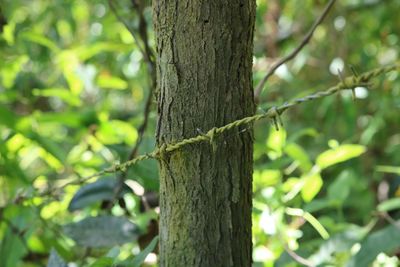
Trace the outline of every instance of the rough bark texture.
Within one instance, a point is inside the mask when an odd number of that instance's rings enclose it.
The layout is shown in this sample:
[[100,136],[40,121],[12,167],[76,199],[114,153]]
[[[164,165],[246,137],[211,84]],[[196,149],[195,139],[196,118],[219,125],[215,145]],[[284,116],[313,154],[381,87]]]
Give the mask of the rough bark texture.
[[[226,124],[254,113],[252,82],[252,59],[255,0],[153,0],[153,13],[157,44],[157,70],[158,90],[157,94],[159,118],[157,130],[157,139],[158,145],[175,142]],[[180,150],[166,154],[160,162],[160,266],[177,267],[185,266],[226,267],[230,266],[241,267],[251,266],[251,254],[252,160],[252,129],[242,128],[229,131],[215,138],[213,146],[207,143],[188,146]]]

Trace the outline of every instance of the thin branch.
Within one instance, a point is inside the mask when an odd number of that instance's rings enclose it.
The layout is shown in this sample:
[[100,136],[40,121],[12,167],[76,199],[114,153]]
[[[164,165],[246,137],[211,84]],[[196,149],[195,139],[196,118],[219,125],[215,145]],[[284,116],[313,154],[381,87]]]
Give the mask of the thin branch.
[[256,87],[254,95],[257,103],[259,98],[259,97],[267,81],[275,72],[280,66],[293,59],[305,46],[310,40],[317,27],[320,25],[329,12],[336,0],[330,0],[329,2],[324,9],[322,13],[314,23],[308,32],[304,37],[302,41],[291,53],[284,57],[279,60],[271,66],[266,74]]
[[154,79],[154,85],[155,83],[155,75],[154,70],[155,66],[154,59],[154,54],[149,44],[148,36],[147,31],[148,27],[143,11],[145,7],[145,1],[140,1],[139,5],[135,0],[131,1],[133,9],[137,11],[137,13],[139,17],[139,24],[138,31],[142,41],[144,45],[145,55],[145,59],[148,63],[151,68],[149,71],[151,75],[152,79]]
[[296,253],[294,251],[289,249],[287,245],[285,245],[284,248],[285,250],[288,254],[291,257],[297,262],[305,266],[312,267],[314,267],[317,266],[310,261],[302,257]]
[[400,222],[395,220],[388,212],[378,212],[377,215],[385,220],[390,224],[394,226],[399,229],[400,229]]
[[2,9],[0,5],[0,34],[3,33],[4,27],[6,24],[7,26],[7,19],[5,17],[3,11],[2,13]]
[[146,54],[143,48],[141,46],[138,37],[137,37],[135,32],[126,21],[122,18],[114,5],[114,4],[113,0],[108,0],[109,5],[111,10],[117,18],[126,28],[131,34],[135,41],[140,51],[145,58],[146,56]]
[[[146,103],[144,111],[144,119],[141,125],[139,126],[138,131],[138,138],[134,146],[129,155],[128,160],[129,161],[135,158],[137,154],[140,144],[142,143],[144,134],[148,124],[148,120],[151,108],[151,105],[153,97],[153,91],[154,87],[152,85],[149,93]],[[113,200],[109,202],[108,208],[111,208],[114,204],[118,197],[122,191],[124,183],[126,178],[127,173],[128,172],[124,171],[118,176],[118,180],[116,185],[114,189],[113,198]]]
[[[143,140],[143,137],[148,124],[149,116],[151,110],[151,106],[156,85],[156,78],[155,69],[154,54],[149,44],[148,36],[147,31],[148,26],[143,13],[144,7],[144,1],[142,1],[138,4],[136,1],[132,0],[132,7],[137,13],[139,17],[139,26],[138,30],[139,34],[141,40],[144,45],[144,49],[140,49],[144,59],[147,64],[150,78],[149,94],[145,104],[143,117],[144,117],[142,124],[138,127],[138,137],[136,142],[129,155],[128,160],[129,161],[136,157],[139,148]],[[113,200],[109,202],[108,208],[112,207],[122,191],[124,183],[127,174],[124,170],[118,177],[117,183],[114,189],[114,195]],[[138,42],[135,30],[129,27],[129,25],[121,18],[113,5],[112,0],[109,0],[110,6],[114,11],[117,17],[126,27],[132,35],[134,39]]]

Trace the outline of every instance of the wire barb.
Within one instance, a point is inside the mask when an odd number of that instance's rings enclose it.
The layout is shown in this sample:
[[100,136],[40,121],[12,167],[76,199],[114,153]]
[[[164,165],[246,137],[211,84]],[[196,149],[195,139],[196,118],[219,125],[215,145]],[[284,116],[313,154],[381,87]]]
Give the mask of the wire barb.
[[218,128],[214,127],[207,133],[208,138],[209,136],[209,141],[212,148],[213,154],[215,154],[217,149],[216,135],[217,129]]
[[271,118],[277,132],[281,128],[283,128],[283,122],[282,122],[278,108],[274,106],[270,110]]

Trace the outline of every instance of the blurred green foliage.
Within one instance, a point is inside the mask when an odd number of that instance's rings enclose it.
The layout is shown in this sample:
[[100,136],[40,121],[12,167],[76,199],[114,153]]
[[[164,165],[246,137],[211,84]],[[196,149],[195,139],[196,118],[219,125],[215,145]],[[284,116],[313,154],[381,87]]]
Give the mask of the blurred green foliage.
[[[147,265],[154,264],[157,239],[157,205],[158,177],[156,161],[144,161],[128,170],[126,185],[121,192],[115,195],[116,175],[89,180],[85,186],[79,183],[67,185],[114,163],[125,161],[139,137],[139,128],[143,121],[146,100],[150,93],[151,80],[146,63],[133,36],[109,7],[108,1],[38,0],[1,0],[0,8],[0,265],[5,267],[26,266],[61,266],[73,261],[78,266],[140,266],[147,256]],[[345,92],[294,108],[283,115],[284,129],[278,131],[263,121],[255,124],[253,222],[254,266],[300,266],[301,259],[310,264],[324,266],[398,266],[400,249],[399,227],[394,224],[400,217],[400,80],[396,72],[375,80],[372,90],[356,88],[356,101],[352,100],[351,92]],[[337,2],[323,24],[318,27],[311,41],[294,60],[280,67],[269,80],[261,98],[259,112],[290,99],[324,89],[338,82],[338,69],[351,76],[350,65],[361,72],[382,65],[398,62],[400,37],[400,2],[396,0],[377,1],[343,0]],[[258,0],[254,56],[254,84],[262,78],[270,64],[296,47],[327,1]],[[135,31],[139,31],[140,18],[130,1],[114,1],[120,17]],[[139,150],[140,154],[153,151],[156,112],[153,104]],[[150,0],[142,14],[147,23],[150,47],[154,46]],[[88,241],[86,237],[97,231],[99,235]]]

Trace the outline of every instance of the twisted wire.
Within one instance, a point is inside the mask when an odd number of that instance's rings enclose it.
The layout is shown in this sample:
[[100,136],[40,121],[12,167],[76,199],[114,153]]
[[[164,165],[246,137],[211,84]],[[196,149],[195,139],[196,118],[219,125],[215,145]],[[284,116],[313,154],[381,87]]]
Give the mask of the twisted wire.
[[369,86],[369,81],[373,78],[385,73],[400,69],[400,65],[396,64],[379,68],[363,73],[363,74],[351,76],[344,79],[336,85],[324,91],[320,91],[301,98],[298,98],[287,102],[279,106],[270,108],[269,110],[262,114],[246,117],[232,122],[221,127],[215,127],[209,130],[207,133],[198,135],[194,137],[188,138],[178,142],[169,144],[164,144],[150,153],[138,156],[128,161],[119,164],[115,164],[112,166],[94,174],[79,180],[82,182],[98,176],[119,171],[123,171],[141,161],[149,159],[160,159],[164,157],[165,153],[172,152],[180,149],[186,146],[206,141],[212,144],[216,135],[221,134],[234,128],[253,123],[262,119],[268,118],[273,119],[275,125],[278,131],[279,127],[276,121],[280,121],[280,115],[288,109],[303,103],[329,96],[343,90],[347,89],[354,90],[354,88],[361,86]]

